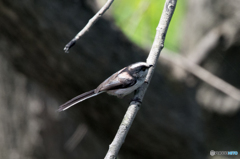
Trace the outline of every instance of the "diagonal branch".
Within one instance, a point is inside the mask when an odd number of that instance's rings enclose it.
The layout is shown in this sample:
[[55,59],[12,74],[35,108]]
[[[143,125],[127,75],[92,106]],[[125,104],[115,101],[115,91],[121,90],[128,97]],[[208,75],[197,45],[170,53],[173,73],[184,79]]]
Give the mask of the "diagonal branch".
[[87,126],[84,124],[80,124],[77,128],[74,133],[66,143],[65,146],[66,150],[70,152],[71,151],[73,151],[76,147],[82,140],[85,136],[88,130]]
[[153,44],[151,50],[147,59],[147,63],[152,64],[154,67],[150,68],[148,75],[146,78],[146,82],[138,89],[134,97],[134,99],[138,99],[131,102],[129,107],[126,113],[115,137],[112,143],[110,144],[109,149],[105,157],[105,159],[113,159],[117,158],[117,155],[125,139],[128,132],[137,113],[140,108],[144,95],[147,89],[151,79],[154,72],[154,69],[161,51],[163,49],[164,45],[165,38],[169,24],[176,6],[177,0],[166,0],[163,11],[160,21],[156,30],[157,30]]
[[[226,94],[234,99],[238,101],[240,101],[240,90],[228,83],[216,76],[200,66],[187,59],[182,56],[177,54],[178,53],[166,53],[161,55],[161,57],[181,67],[185,70],[191,73],[197,77],[210,85],[215,88]],[[166,51],[169,52],[171,51]]]
[[221,35],[220,32],[221,26],[219,26],[209,31],[198,43],[192,50],[188,55],[188,58],[192,63],[199,64],[206,58],[211,49],[212,49],[216,46]]
[[102,8],[91,18],[87,24],[73,39],[64,47],[64,50],[67,54],[68,53],[70,48],[75,44],[77,40],[87,32],[100,17],[107,11],[113,2],[115,0],[108,0]]
[[223,24],[221,24],[216,27],[215,27],[212,29],[202,37],[195,47],[186,54],[188,54],[187,59],[193,63],[198,64],[199,64],[207,57],[211,50],[211,49],[215,48],[219,41],[220,37],[224,34],[222,30],[223,30],[224,26],[230,22],[226,20],[221,23]]

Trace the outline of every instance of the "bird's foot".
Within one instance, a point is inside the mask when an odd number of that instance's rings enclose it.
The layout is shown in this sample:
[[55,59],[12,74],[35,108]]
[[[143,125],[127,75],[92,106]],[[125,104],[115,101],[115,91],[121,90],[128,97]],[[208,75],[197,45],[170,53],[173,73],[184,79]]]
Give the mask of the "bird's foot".
[[134,102],[138,102],[138,103],[142,104],[142,102],[140,98],[135,98],[131,99],[131,102],[130,103],[134,101]]

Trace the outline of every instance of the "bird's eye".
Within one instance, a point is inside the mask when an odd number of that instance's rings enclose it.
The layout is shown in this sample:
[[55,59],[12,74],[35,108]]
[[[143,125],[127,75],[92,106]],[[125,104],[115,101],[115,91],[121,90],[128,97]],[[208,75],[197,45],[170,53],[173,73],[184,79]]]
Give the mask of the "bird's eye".
[[142,67],[141,70],[144,71],[146,70],[146,67]]

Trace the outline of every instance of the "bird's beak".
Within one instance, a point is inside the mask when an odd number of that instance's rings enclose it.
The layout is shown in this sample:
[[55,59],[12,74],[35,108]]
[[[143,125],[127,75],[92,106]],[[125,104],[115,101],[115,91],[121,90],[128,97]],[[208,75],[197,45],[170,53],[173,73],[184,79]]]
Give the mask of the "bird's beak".
[[153,64],[152,66],[150,63],[149,68],[153,66]]

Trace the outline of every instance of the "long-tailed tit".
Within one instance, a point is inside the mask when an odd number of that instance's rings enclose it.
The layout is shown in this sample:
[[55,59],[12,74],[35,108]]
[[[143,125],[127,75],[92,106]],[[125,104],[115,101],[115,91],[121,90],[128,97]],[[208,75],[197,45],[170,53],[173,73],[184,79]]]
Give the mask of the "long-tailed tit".
[[144,62],[139,62],[128,66],[115,73],[103,82],[95,89],[84,93],[70,100],[59,107],[58,111],[63,111],[78,103],[83,101],[89,98],[93,97],[102,93],[105,92],[111,95],[118,96],[116,97],[121,98],[128,94],[129,94],[141,86],[144,82],[149,68],[153,66]]

